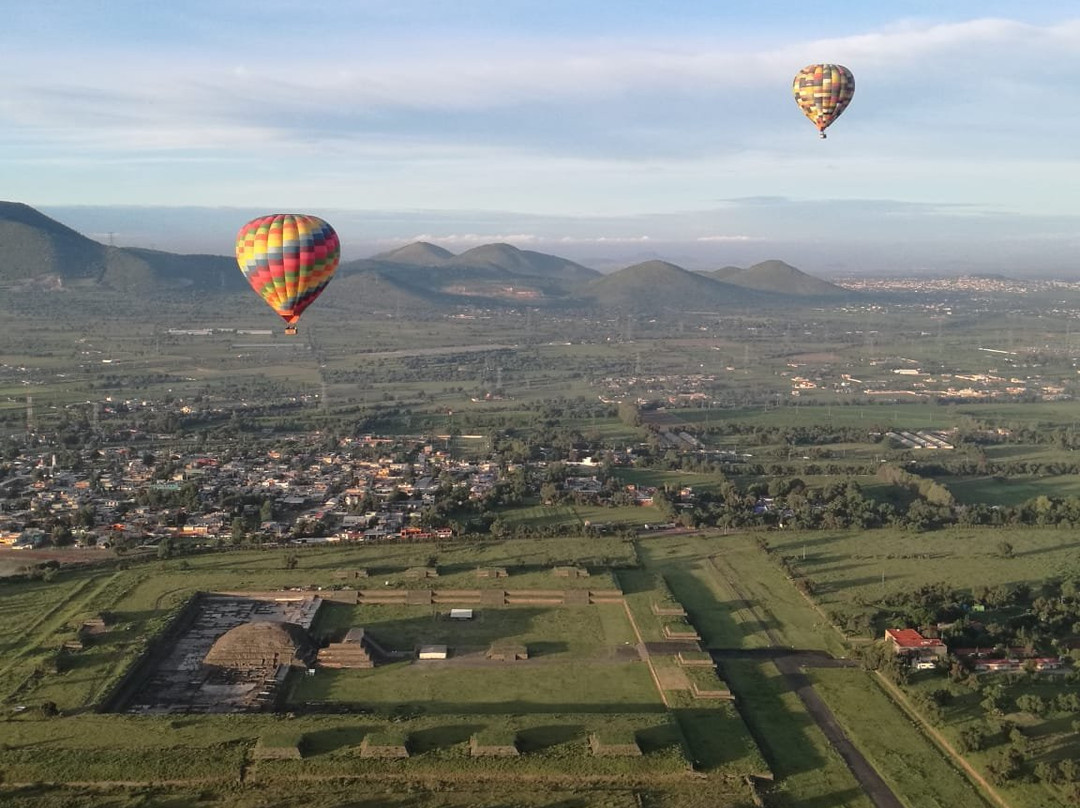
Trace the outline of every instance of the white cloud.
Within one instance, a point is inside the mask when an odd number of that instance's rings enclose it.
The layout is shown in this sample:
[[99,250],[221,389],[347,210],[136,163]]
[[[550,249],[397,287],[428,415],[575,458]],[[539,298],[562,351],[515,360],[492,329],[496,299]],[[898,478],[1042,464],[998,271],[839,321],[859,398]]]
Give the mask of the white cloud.
[[[319,131],[319,118],[374,122],[390,110],[475,111],[534,104],[612,103],[667,92],[713,99],[734,98],[786,84],[799,66],[824,59],[856,64],[886,90],[895,85],[937,90],[950,79],[938,66],[984,75],[987,85],[1001,79],[1024,80],[1016,65],[1039,65],[1039,80],[1072,81],[1072,64],[1060,60],[1080,54],[1080,20],[1041,26],[997,18],[947,24],[903,23],[860,35],[789,43],[768,50],[695,38],[663,41],[640,39],[559,41],[517,40],[402,44],[398,52],[335,54],[333,69],[305,52],[276,51],[263,63],[248,53],[242,63],[231,57],[166,53],[150,64],[139,49],[126,54],[56,53],[33,71],[20,70],[18,49],[0,59],[9,66],[4,114],[17,124],[47,126],[64,122],[111,131],[142,122],[182,128],[185,121],[208,123],[227,121],[240,130],[269,126],[291,131]],[[222,135],[221,129],[207,133],[212,142]],[[170,147],[173,139],[165,137],[156,147]],[[924,102],[933,104],[933,92],[925,92]]]
[[[370,239],[396,234],[466,246],[498,240],[527,245],[634,245],[677,238],[702,248],[755,250],[765,239],[834,226],[850,242],[909,226],[902,213],[857,208],[874,197],[952,207],[951,228],[982,211],[1043,216],[1080,212],[1080,203],[1065,180],[1080,171],[1073,132],[1080,131],[1080,99],[1073,75],[1080,53],[1080,19],[1047,24],[988,18],[943,24],[899,22],[849,36],[817,37],[827,20],[801,40],[789,30],[741,39],[675,29],[616,38],[532,38],[522,35],[435,38],[430,32],[335,52],[326,60],[286,48],[206,49],[178,36],[173,42],[130,42],[90,51],[91,37],[40,57],[40,42],[9,42],[0,54],[0,166],[7,196],[32,202],[223,205],[316,210],[329,207],[355,211],[358,232]],[[800,66],[822,60],[848,63],[856,72],[856,99],[827,142],[819,142],[790,99],[790,78]],[[527,218],[421,219],[393,229],[371,211],[423,209],[521,212],[563,218],[544,228]],[[770,215],[754,216],[746,203],[698,214],[721,200],[749,196],[854,200],[854,207],[829,209],[836,222],[816,219],[820,203],[767,205]]]

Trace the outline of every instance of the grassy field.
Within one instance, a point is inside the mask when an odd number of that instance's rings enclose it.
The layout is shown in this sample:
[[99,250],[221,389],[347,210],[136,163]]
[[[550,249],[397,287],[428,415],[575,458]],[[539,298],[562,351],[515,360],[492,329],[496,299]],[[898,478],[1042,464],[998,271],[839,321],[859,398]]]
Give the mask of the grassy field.
[[910,804],[928,808],[985,808],[989,805],[974,786],[934,747],[880,689],[869,672],[856,669],[819,669],[810,672],[816,691],[826,702],[845,730],[883,778],[898,793],[903,794]]
[[[774,556],[762,552],[754,535],[688,535],[592,544],[573,539],[458,545],[399,545],[301,550],[299,570],[285,570],[281,551],[248,551],[133,564],[129,570],[96,569],[61,573],[55,580],[7,586],[5,643],[22,651],[6,660],[7,708],[0,768],[7,783],[64,780],[206,781],[210,793],[246,770],[247,792],[300,777],[405,777],[419,789],[415,806],[442,805],[425,788],[456,771],[452,794],[504,779],[586,775],[613,778],[599,793],[581,797],[580,806],[619,805],[627,793],[619,781],[634,772],[657,805],[694,806],[696,799],[677,782],[691,764],[707,776],[713,805],[736,805],[746,798],[725,785],[734,774],[773,771],[770,805],[809,808],[816,805],[867,805],[846,769],[769,661],[726,661],[722,680],[738,695],[738,703],[693,701],[686,687],[699,676],[681,668],[671,654],[653,654],[650,671],[633,650],[636,641],[661,642],[666,619],[651,611],[654,603],[678,600],[709,647],[754,649],[777,643],[846,653],[839,637],[796,591],[776,564],[776,554],[786,555],[821,584],[823,607],[840,608],[850,592],[881,585],[868,572],[884,562],[905,586],[926,578],[927,564],[946,564],[940,575],[976,583],[1038,578],[1075,561],[1076,540],[1070,531],[905,533],[768,533]],[[508,565],[512,572],[499,586],[554,584],[546,564],[591,562],[610,555],[627,565],[610,577],[598,573],[583,581],[622,586],[633,623],[620,605],[559,608],[527,605],[479,610],[472,623],[451,623],[437,607],[330,605],[315,630],[327,638],[360,624],[388,647],[407,651],[422,642],[451,645],[447,663],[396,663],[366,671],[322,671],[296,680],[290,696],[296,714],[288,730],[302,739],[303,760],[250,762],[253,747],[282,720],[269,716],[143,718],[81,714],[122,658],[138,651],[137,637],[194,589],[266,588],[292,580],[332,581],[336,570],[358,568],[384,571],[402,586],[404,569],[429,563],[433,554],[442,574],[429,585],[452,588],[475,582],[475,566]],[[818,671],[814,681],[857,743],[910,805],[968,804],[971,792],[860,671]],[[116,613],[119,639],[87,650],[68,673],[32,676],[41,650],[71,631],[74,622],[101,609]],[[527,754],[513,761],[469,758],[467,742],[474,732],[502,734],[512,729]],[[647,754],[636,761],[596,758],[588,754],[587,735],[604,728],[613,737],[633,733]],[[402,762],[360,758],[357,751],[364,736],[405,732],[413,757]],[[488,664],[479,658],[494,641],[525,643],[536,656],[527,663]],[[1007,537],[1017,550],[1012,560],[972,551],[974,543]],[[357,711],[350,717],[305,712],[313,703],[336,704]],[[54,700],[67,716],[43,721],[32,705]],[[967,714],[960,698],[945,732],[958,733]],[[518,558],[532,565],[519,575],[511,563]],[[30,703],[30,711],[11,713],[18,703]],[[19,689],[20,674],[33,686]]]
[[[1004,726],[1015,727],[1022,733],[1024,754],[1029,766],[1077,758],[1080,753],[1080,741],[1072,724],[1076,717],[1074,713],[1052,707],[1055,697],[1073,687],[1048,678],[998,676],[981,678],[980,685],[1000,685],[1010,707],[1000,716],[996,717]],[[932,722],[953,745],[957,745],[962,732],[971,728],[991,729],[998,725],[994,720],[987,722],[985,710],[979,705],[984,695],[970,686],[949,681],[931,674],[920,674],[912,679],[903,690],[912,697],[927,696],[936,690],[946,690],[950,695],[949,702]],[[1064,784],[1027,783],[1021,778],[1017,781],[1003,783],[996,786],[1012,805],[1024,808],[1038,808],[1045,805],[1068,804],[1068,786]],[[968,753],[967,758],[985,771],[986,765],[1002,756],[1011,743],[1007,733],[991,731],[985,748]],[[1050,705],[1044,714],[1038,715],[1018,710],[1014,701],[1023,695],[1038,696]]]
[[390,605],[351,606],[343,604],[326,603],[312,632],[323,637],[342,635],[349,627],[362,626],[387,650],[413,651],[420,644],[446,644],[459,649],[486,649],[493,641],[536,646],[538,655],[553,657],[569,655],[580,658],[608,657],[610,648],[632,643],[634,636],[620,604],[599,604],[589,607],[508,606],[473,610],[473,620],[450,620],[445,607]]
[[446,665],[433,662],[396,663],[365,670],[320,670],[315,676],[300,680],[290,694],[290,704],[300,707],[310,702],[339,703],[384,714],[415,706],[429,714],[472,714],[491,715],[559,712],[563,713],[660,712],[665,711],[646,668],[643,664],[568,660],[562,664],[456,665],[448,659]]
[[[874,603],[894,593],[933,583],[946,582],[960,590],[1022,581],[1035,583],[1077,571],[1077,552],[1080,548],[1080,531],[1065,529],[1004,528],[989,530],[955,529],[923,533],[899,530],[857,531],[779,532],[769,534],[769,543],[776,553],[788,557],[800,573],[814,580],[815,598],[825,610],[846,614],[863,609],[856,602]],[[1002,541],[1013,545],[1012,558],[1002,558],[997,548]]]
[[595,505],[552,504],[528,506],[505,511],[499,515],[508,525],[522,525],[532,528],[555,527],[584,527],[588,524],[597,525],[623,525],[638,526],[654,522],[658,519],[657,511],[652,508],[633,506],[611,507]]
[[[923,585],[945,582],[958,589],[1021,583],[1036,585],[1048,579],[1076,573],[1080,532],[1064,529],[997,529],[977,531],[953,530],[922,534],[901,531],[790,533],[770,534],[774,554],[785,554],[798,572],[813,579],[816,599],[824,611],[845,615],[857,614],[900,593]],[[886,706],[889,700],[853,672],[814,671],[815,683],[863,750],[900,791],[918,794],[919,777],[906,785],[900,784],[907,771],[930,771],[931,762],[940,755],[903,740],[915,738]],[[1072,714],[1051,711],[1041,716],[1018,712],[988,718],[991,726],[1001,719],[1021,727],[1028,766],[1059,760],[1077,755],[1075,730],[1071,729]],[[920,673],[904,690],[910,695],[928,697],[932,691],[947,690],[951,697],[940,718],[928,719],[955,745],[962,730],[972,726],[986,727],[988,720],[979,691],[953,683],[940,674]],[[1059,787],[1020,778],[995,786],[1009,805],[1026,808],[1063,804],[1066,797]],[[983,685],[1000,684],[1010,705],[1022,694],[1038,695],[1048,703],[1069,688],[1053,678],[1029,680],[1023,676],[985,675],[977,681]],[[968,752],[966,758],[985,775],[989,764],[1002,756],[1009,742],[1005,733],[992,733],[988,750]],[[996,546],[1005,540],[1015,547],[1012,558],[1002,557]],[[948,794],[951,780],[942,776],[941,794]],[[957,795],[940,802],[944,805],[963,804]],[[915,804],[930,804],[931,795],[923,795]]]
[[943,478],[942,481],[960,504],[971,504],[982,503],[1006,506],[1014,506],[1040,496],[1055,498],[1063,498],[1080,496],[1080,478],[1076,475],[1062,475],[1058,476],[1020,477],[1005,478],[1001,477],[951,478]]
[[[661,572],[700,630],[705,646],[713,648],[753,648],[774,645],[769,633],[781,644],[804,649],[823,649],[842,656],[845,652],[835,634],[807,604],[777,567],[757,549],[753,535],[715,535],[710,536],[659,538],[640,541],[639,551],[646,565]],[[718,567],[726,567],[739,582],[745,599],[724,582],[728,576]]]
[[724,664],[723,674],[739,695],[740,712],[744,715],[777,779],[777,785],[769,791],[770,805],[792,808],[807,806],[844,806],[848,808],[871,808],[872,802],[863,793],[842,759],[810,718],[795,693],[791,692],[773,664],[766,662],[732,661]]

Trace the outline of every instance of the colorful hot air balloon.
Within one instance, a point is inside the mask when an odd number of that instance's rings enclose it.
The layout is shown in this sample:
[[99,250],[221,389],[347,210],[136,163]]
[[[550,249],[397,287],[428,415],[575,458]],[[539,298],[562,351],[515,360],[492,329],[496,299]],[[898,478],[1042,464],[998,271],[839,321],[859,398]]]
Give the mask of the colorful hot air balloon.
[[237,236],[235,250],[240,269],[254,290],[287,323],[285,334],[296,334],[296,323],[303,312],[321,293],[334,274],[339,264],[340,246],[337,234],[330,225],[318,217],[300,214],[273,214],[254,219],[243,226]]
[[802,69],[796,76],[793,83],[793,91],[796,102],[802,111],[817,127],[821,138],[826,138],[825,130],[847,107],[853,97],[854,89],[854,79],[852,73],[844,66],[833,64],[813,64]]

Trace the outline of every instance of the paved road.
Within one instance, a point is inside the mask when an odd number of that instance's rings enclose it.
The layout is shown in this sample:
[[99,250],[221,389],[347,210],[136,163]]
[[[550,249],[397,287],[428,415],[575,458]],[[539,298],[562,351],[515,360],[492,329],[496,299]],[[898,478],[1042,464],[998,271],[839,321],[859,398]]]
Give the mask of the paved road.
[[904,804],[895,795],[872,766],[850,741],[829,709],[814,690],[811,682],[803,671],[796,655],[776,658],[776,665],[788,684],[796,693],[823,733],[840,755],[864,791],[877,808],[904,808]]
[[[849,666],[855,663],[847,660],[836,660],[821,651],[803,651],[785,648],[772,631],[766,627],[765,633],[773,647],[764,649],[722,649],[709,651],[719,665],[726,659],[772,659],[791,690],[797,694],[809,714],[845,762],[862,789],[877,808],[905,808],[903,804],[861,753],[852,744],[827,706],[816,693],[809,679],[803,671],[803,667],[824,666]],[[712,559],[714,570],[722,577],[741,603],[741,607],[747,609],[764,627],[768,624],[749,600],[732,569],[717,556]]]

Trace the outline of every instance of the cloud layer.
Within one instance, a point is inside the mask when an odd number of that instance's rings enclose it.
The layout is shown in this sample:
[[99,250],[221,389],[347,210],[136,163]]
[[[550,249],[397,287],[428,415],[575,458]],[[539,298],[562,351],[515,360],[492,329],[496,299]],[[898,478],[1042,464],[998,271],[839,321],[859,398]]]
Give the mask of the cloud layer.
[[[1000,3],[908,4],[912,20],[825,0],[818,20],[809,24],[786,3],[742,13],[688,0],[679,15],[663,15],[648,4],[479,2],[467,13],[433,2],[328,4],[322,15],[285,25],[252,25],[240,4],[199,0],[178,8],[119,0],[108,9],[72,1],[21,6],[9,20],[9,44],[0,51],[0,165],[7,198],[44,206],[111,205],[441,212],[444,237],[609,244],[635,238],[730,246],[798,238],[903,240],[903,204],[918,206],[920,223],[947,216],[954,237],[980,241],[1005,231],[1048,233],[1046,223],[1080,216],[1080,201],[1064,177],[1077,176],[1080,92],[1073,75],[1080,56],[1080,23],[1054,2],[1023,10]],[[821,144],[790,98],[790,78],[804,63],[838,61],[854,69],[858,89],[850,109]],[[454,212],[487,210],[599,229],[504,229],[504,221],[466,230],[453,227]],[[294,6],[275,0],[261,4],[261,19],[272,21]],[[869,218],[866,200],[885,200],[891,211]],[[356,233],[371,243],[400,233]],[[807,208],[829,202],[828,222]],[[413,216],[411,234],[430,232]],[[755,207],[748,199],[786,200]]]

